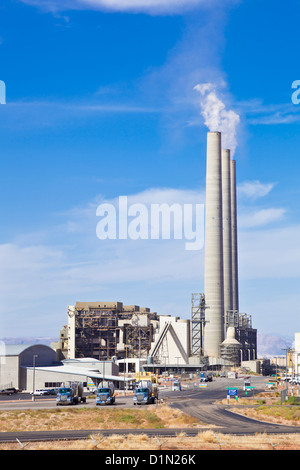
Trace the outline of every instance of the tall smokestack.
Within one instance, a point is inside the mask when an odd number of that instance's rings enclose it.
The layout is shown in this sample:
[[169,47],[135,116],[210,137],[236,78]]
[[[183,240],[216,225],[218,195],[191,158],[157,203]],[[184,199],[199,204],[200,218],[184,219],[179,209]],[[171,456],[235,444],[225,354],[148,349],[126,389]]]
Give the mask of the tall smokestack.
[[238,250],[237,227],[237,206],[236,183],[236,161],[232,159],[230,163],[231,189],[231,209],[232,241],[232,290],[233,294],[232,299],[232,309],[238,311],[239,311],[239,302],[238,269]]
[[226,316],[228,311],[233,309],[232,272],[232,231],[231,208],[231,179],[230,175],[231,171],[230,167],[231,163],[230,154],[230,150],[224,149],[222,152],[222,203],[223,225],[223,261],[224,283],[224,321],[226,324]]
[[221,165],[221,132],[209,132],[207,135],[207,157],[206,180],[206,202],[205,225],[205,278],[204,285],[206,308],[206,321],[204,337],[204,346],[205,354],[211,357],[220,357],[220,346],[224,338],[224,295],[223,272],[223,248],[222,225],[222,188]]

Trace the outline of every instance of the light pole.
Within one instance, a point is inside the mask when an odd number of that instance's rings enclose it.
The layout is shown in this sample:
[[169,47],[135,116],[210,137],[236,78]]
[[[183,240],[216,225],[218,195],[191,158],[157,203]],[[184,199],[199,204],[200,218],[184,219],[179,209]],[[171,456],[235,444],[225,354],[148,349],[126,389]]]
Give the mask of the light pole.
[[32,401],[36,400],[35,399],[35,394],[34,396],[35,390],[35,374],[36,358],[39,356],[37,355],[33,355],[33,388]]

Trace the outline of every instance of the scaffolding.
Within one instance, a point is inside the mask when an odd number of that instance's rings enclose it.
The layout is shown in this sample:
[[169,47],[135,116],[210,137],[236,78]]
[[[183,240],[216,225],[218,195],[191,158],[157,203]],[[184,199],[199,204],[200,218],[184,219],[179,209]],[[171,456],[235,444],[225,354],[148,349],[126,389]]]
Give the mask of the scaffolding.
[[191,300],[192,308],[191,306],[192,312],[191,316],[192,318],[192,356],[203,356],[204,352],[203,349],[203,345],[204,327],[206,322],[205,319],[205,309],[207,308],[205,304],[205,295],[201,293],[193,293]]
[[150,312],[150,309],[141,309],[136,306],[124,306],[120,302],[100,303],[94,302],[90,303],[78,302],[74,308],[74,313],[68,315],[74,318],[74,342],[75,358],[89,357],[100,360],[110,360],[114,357],[121,359],[127,357],[132,357],[147,358],[154,335],[154,327],[152,322],[157,319],[156,313]]
[[238,311],[239,310],[227,310],[225,313],[225,332],[226,332],[228,327],[231,327],[238,328],[240,324],[240,315]]
[[75,326],[75,357],[92,357],[99,360],[108,360],[116,355],[117,344],[119,335],[118,322],[118,312],[115,310],[105,310],[94,308],[90,308],[87,310],[84,309],[76,311]]
[[145,359],[147,359],[151,346],[151,342],[153,341],[153,328],[151,324],[149,326],[145,327],[136,326],[128,324],[129,325],[125,325],[125,340],[127,351],[127,357]]

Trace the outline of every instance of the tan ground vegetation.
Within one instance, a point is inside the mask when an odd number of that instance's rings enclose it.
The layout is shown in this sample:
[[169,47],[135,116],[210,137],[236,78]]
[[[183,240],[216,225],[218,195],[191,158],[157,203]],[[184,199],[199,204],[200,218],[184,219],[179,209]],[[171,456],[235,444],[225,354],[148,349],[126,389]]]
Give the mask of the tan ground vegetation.
[[184,450],[189,451],[212,450],[300,450],[300,435],[295,434],[283,435],[276,435],[258,434],[254,436],[239,436],[219,434],[211,430],[199,432],[198,435],[192,438],[182,434],[175,437],[148,437],[144,434],[137,436],[131,435],[125,436],[113,435],[106,437],[100,434],[96,434],[85,440],[48,442],[43,442],[0,444],[0,450],[98,450],[123,451],[138,450],[169,451]]
[[239,398],[238,401],[232,400],[228,402],[228,400],[223,400],[222,404],[229,404],[231,411],[233,411],[244,416],[266,422],[294,426],[300,426],[300,405],[297,401],[297,398],[290,396],[287,402],[281,404],[280,395],[277,391],[272,392],[263,392],[255,396],[255,399],[243,398]]
[[0,432],[33,431],[40,431],[80,429],[129,429],[138,428],[142,429],[151,428],[155,429],[164,428],[193,427],[201,427],[200,421],[180,411],[164,405],[151,405],[144,408],[131,409],[121,408],[97,407],[90,409],[82,407],[60,407],[53,410],[48,410],[4,411],[0,413]]
[[[132,409],[103,407],[90,409],[82,407],[60,408],[49,410],[4,411],[0,413],[0,432],[60,430],[75,429],[95,429],[100,431],[88,439],[67,441],[0,444],[0,450],[28,449],[33,450],[180,450],[272,450],[300,450],[300,434],[276,435],[258,434],[254,436],[238,436],[221,434],[212,426],[209,431],[206,424],[178,410],[164,405],[153,405],[143,408]],[[268,422],[300,426],[300,405],[292,401],[280,406],[279,392],[260,394],[255,397],[228,401],[223,401],[231,410],[249,417]],[[157,429],[168,428],[182,428],[192,427],[199,430],[197,436],[192,438],[182,434],[172,438],[148,437],[144,434],[136,435],[112,435],[108,437],[101,435],[101,430],[108,429],[144,429],[148,428]]]

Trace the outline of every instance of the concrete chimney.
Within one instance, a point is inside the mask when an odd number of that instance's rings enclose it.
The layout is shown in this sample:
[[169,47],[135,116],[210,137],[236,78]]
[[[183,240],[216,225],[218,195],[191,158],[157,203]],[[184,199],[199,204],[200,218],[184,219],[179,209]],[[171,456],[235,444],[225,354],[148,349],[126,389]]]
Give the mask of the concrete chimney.
[[224,283],[224,321],[226,324],[226,316],[228,311],[233,309],[233,296],[232,283],[233,279],[232,270],[232,231],[231,208],[231,183],[230,172],[231,174],[230,165],[231,165],[230,150],[224,149],[222,152],[222,203],[223,225],[223,261]]
[[239,302],[238,269],[238,250],[237,227],[237,206],[236,183],[236,161],[232,159],[230,163],[231,191],[231,210],[232,242],[232,309],[238,311],[239,311]]
[[205,223],[205,278],[204,282],[205,302],[207,307],[206,312],[206,322],[204,336],[204,353],[210,357],[220,357],[220,346],[224,339],[224,294],[223,271],[222,202],[221,137],[221,132],[209,132],[207,135],[207,157],[206,180],[206,200]]

